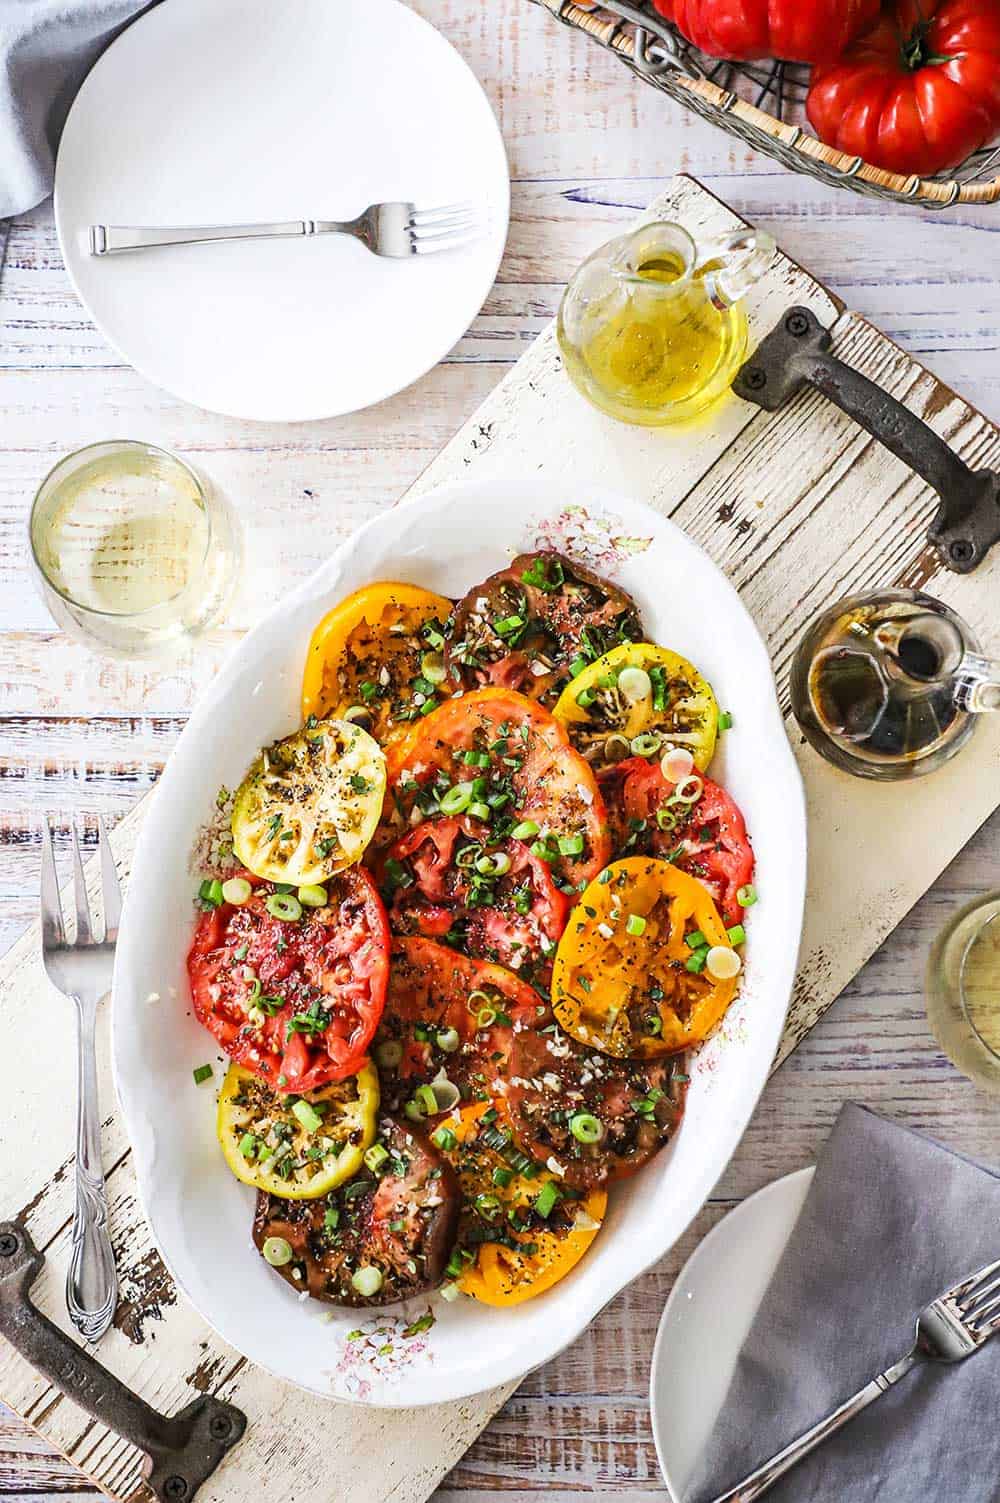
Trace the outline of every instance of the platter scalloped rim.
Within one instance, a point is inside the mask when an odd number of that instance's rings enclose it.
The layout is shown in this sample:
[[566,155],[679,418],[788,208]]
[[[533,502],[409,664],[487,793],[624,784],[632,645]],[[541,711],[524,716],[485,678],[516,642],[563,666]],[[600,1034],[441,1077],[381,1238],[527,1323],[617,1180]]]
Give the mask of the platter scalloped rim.
[[[162,1258],[181,1290],[220,1337],[271,1374],[322,1396],[386,1407],[407,1407],[463,1398],[522,1376],[566,1348],[621,1289],[670,1250],[704,1203],[735,1150],[765,1084],[781,1034],[793,983],[805,899],[806,827],[803,788],[782,720],[766,648],[731,584],[696,543],[644,503],[596,489],[568,497],[530,482],[498,477],[440,488],[371,519],[247,635],[201,697],[166,766],[139,835],[121,930],[113,995],[113,1057],[116,1086],[134,1156],[141,1202]],[[676,1140],[635,1178],[613,1189],[605,1225],[586,1258],[560,1285],[535,1300],[508,1310],[425,1297],[389,1313],[336,1310],[300,1299],[268,1270],[249,1240],[253,1194],[227,1172],[215,1142],[213,1094],[192,1084],[192,1068],[214,1058],[218,1085],[223,1059],[190,1013],[183,962],[192,926],[190,853],[220,785],[235,786],[260,746],[297,726],[301,667],[311,630],[324,611],[349,592],[379,578],[406,579],[451,597],[539,542],[558,547],[602,570],[636,597],[652,637],[698,663],[734,719],[712,769],[744,809],[755,846],[760,903],[750,915],[742,994],[719,1029],[694,1059],[687,1114]],[[404,1334],[430,1307],[433,1325]]]

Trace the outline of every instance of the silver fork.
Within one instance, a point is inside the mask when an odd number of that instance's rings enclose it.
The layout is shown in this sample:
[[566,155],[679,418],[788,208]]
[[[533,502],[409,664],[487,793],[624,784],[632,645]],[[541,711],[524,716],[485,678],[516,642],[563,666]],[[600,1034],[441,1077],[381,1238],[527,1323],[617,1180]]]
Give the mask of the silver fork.
[[96,938],[85,886],[78,838],[74,828],[72,835],[75,936],[70,939],[64,922],[53,850],[51,822],[46,819],[42,841],[41,882],[42,957],[50,981],[75,1003],[77,1013],[78,1073],[76,1188],[72,1252],[66,1283],[67,1308],[74,1325],[87,1341],[96,1341],[108,1329],[118,1299],[118,1282],[108,1228],[108,1208],[102,1165],[95,1043],[96,1005],[110,988],[121,909],[120,887],[103,823],[99,820],[104,926],[103,939]]
[[735,1486],[718,1497],[713,1503],[749,1503],[766,1493],[777,1480],[918,1365],[928,1362],[958,1363],[979,1349],[1000,1327],[1000,1260],[990,1263],[941,1294],[926,1307],[917,1318],[915,1342],[910,1352],[878,1376],[826,1417]]
[[357,218],[343,222],[307,219],[287,222],[181,227],[133,227],[98,224],[90,227],[90,254],[100,256],[157,247],[204,242],[340,234],[354,236],[378,256],[401,258],[457,248],[475,238],[481,226],[479,209],[469,202],[422,208],[411,202],[390,202],[368,206]]

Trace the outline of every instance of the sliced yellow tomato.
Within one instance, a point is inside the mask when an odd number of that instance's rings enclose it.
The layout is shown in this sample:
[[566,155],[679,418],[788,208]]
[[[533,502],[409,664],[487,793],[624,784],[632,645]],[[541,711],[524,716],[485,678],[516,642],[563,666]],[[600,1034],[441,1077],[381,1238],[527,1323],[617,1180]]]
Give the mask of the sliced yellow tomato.
[[355,1174],[362,1165],[364,1153],[374,1143],[380,1086],[375,1068],[367,1061],[357,1074],[299,1097],[279,1094],[255,1074],[234,1064],[229,1068],[219,1097],[216,1132],[227,1164],[237,1178],[256,1189],[290,1200],[317,1199]]
[[697,770],[705,770],[711,761],[717,737],[719,710],[712,688],[690,662],[670,650],[648,643],[626,643],[607,653],[583,669],[564,689],[552,713],[566,727],[573,743],[597,769],[633,755],[660,756],[670,745],[690,749]]
[[313,885],[360,860],[380,819],[386,783],[385,757],[375,740],[359,726],[347,721],[326,720],[310,724],[261,752],[235,795],[231,824],[235,853],[244,866],[256,876],[279,883]]
[[[712,950],[734,951],[730,936],[709,893],[700,882],[664,860],[634,856],[611,864],[584,890],[558,946],[553,969],[552,1005],[560,1025],[575,1039],[612,1056],[650,1059],[701,1043],[722,1017],[737,991],[736,974],[718,980],[711,972]],[[740,970],[735,958],[724,969]]]
[[[499,1107],[483,1102],[461,1107],[442,1120],[433,1137],[453,1163],[458,1173],[463,1201],[458,1242],[450,1266],[461,1291],[490,1306],[509,1306],[534,1298],[562,1279],[582,1258],[602,1225],[607,1203],[607,1193],[596,1189],[585,1194],[568,1188],[554,1172],[534,1164],[519,1151]],[[504,1242],[487,1240],[493,1225],[504,1231]]]
[[321,620],[314,632],[307,652],[302,691],[302,718],[346,717],[367,727],[382,744],[408,726],[429,705],[433,706],[449,694],[442,653],[444,643],[443,626],[452,612],[451,600],[411,585],[391,582],[370,585],[347,597]]

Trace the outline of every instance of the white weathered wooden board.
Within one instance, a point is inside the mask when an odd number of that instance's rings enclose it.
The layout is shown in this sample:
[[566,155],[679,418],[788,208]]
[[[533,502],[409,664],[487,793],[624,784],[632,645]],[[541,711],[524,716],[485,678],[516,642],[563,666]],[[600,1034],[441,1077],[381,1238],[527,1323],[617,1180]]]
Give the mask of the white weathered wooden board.
[[[566,386],[546,334],[421,479],[421,487],[446,481],[474,466],[551,476],[554,486],[601,484],[642,494],[685,526],[731,574],[768,637],[780,677],[802,621],[833,593],[885,580],[934,575],[920,542],[930,508],[928,493],[851,426],[810,398],[772,420],[732,402],[712,426],[680,435],[640,434],[595,417]],[[505,1395],[499,1393],[421,1416],[369,1414],[322,1404],[272,1383],[216,1340],[170,1289],[141,1221],[121,1127],[110,1118],[105,1145],[126,1293],[116,1332],[103,1343],[101,1357],[154,1402],[171,1409],[203,1386],[241,1403],[252,1417],[249,1437],[205,1490],[207,1498],[235,1499],[248,1491],[265,1466],[288,1493],[333,1499],[346,1491],[365,1460],[366,1500],[423,1498]],[[998,739],[987,733],[944,775],[885,797],[804,757],[812,820],[811,920],[785,1047],[790,1049],[993,806]],[[72,1067],[68,1042],[55,1041],[36,1005],[40,984],[31,934],[11,954],[1,974],[4,1026],[19,1043],[0,1066],[12,1140],[35,1145],[5,1172],[3,1212],[26,1206],[33,1234],[49,1255],[39,1301],[59,1320],[70,1208],[67,1167],[56,1146],[70,1141]],[[1000,436],[868,325],[843,314],[836,319],[838,349],[912,403],[960,449],[980,461],[1000,459]],[[136,1486],[136,1455],[57,1396],[7,1350],[0,1357],[0,1393],[107,1490],[124,1497]],[[830,322],[838,308],[812,279],[784,262],[757,303],[758,331],[789,301],[808,301]],[[934,577],[934,585],[983,629],[997,568],[993,564],[968,581]],[[683,180],[666,210],[705,230],[725,228],[733,218],[714,201]],[[17,1060],[34,1057],[45,1041],[52,1070],[46,1082],[25,1082]],[[116,832],[125,866],[137,817],[131,817]],[[43,1091],[50,1148],[38,1148],[36,1128]],[[323,1443],[302,1447],[302,1436],[323,1436]]]

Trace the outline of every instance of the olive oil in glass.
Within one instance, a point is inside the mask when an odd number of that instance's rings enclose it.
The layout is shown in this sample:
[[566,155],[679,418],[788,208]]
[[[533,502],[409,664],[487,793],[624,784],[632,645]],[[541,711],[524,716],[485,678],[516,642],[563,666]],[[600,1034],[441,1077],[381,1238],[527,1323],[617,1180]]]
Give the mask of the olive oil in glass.
[[106,652],[130,658],[175,652],[219,618],[232,592],[240,557],[239,530],[227,506],[188,464],[166,451],[138,442],[97,443],[62,460],[42,482],[31,513],[30,542],[42,592],[58,625]]
[[769,237],[759,232],[738,232],[699,248],[682,226],[655,221],[601,247],[578,269],[563,297],[557,322],[557,335],[567,372],[580,391],[599,409],[623,421],[644,426],[659,426],[690,419],[710,407],[727,392],[746,353],[748,333],[742,298],[771,262],[775,248]]

